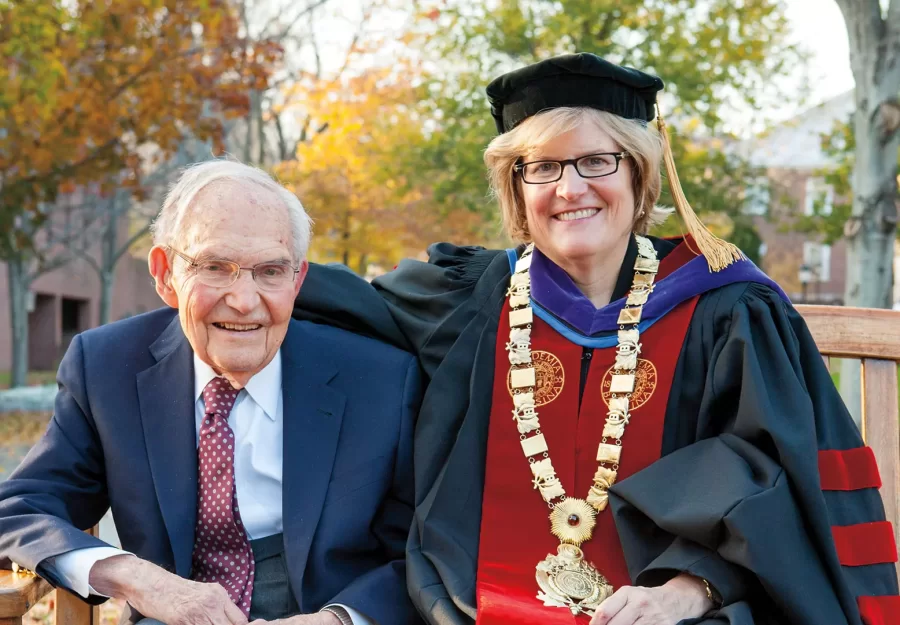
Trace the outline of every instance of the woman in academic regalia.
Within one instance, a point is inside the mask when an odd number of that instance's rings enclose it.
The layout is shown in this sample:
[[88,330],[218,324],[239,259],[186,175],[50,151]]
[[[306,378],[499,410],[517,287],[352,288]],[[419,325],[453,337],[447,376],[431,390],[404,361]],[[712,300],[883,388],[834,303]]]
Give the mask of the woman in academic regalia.
[[[438,244],[431,247],[429,262],[405,261],[369,288],[333,267],[313,267],[294,314],[351,327],[415,351],[428,380],[415,435],[416,515],[409,542],[407,569],[410,593],[425,618],[434,625],[551,625],[555,624],[670,625],[675,623],[852,625],[900,623],[894,537],[879,497],[877,468],[832,383],[805,325],[779,288],[736,249],[705,230],[681,192],[662,120],[655,105],[662,80],[585,53],[549,59],[499,77],[487,89],[499,134],[486,149],[485,160],[507,232],[521,246],[506,251]],[[658,207],[662,161],[687,235],[679,239],[656,239],[647,232],[672,212]]]

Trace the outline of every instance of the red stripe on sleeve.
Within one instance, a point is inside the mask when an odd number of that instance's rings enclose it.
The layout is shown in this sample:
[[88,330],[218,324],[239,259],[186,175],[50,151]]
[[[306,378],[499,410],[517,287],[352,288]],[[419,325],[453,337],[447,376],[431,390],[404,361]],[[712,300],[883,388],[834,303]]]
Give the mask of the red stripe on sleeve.
[[874,454],[870,447],[861,447],[856,449],[820,451],[818,455],[818,460],[822,491],[849,491],[870,488],[880,488],[882,484]]
[[900,622],[900,596],[863,596],[858,598],[858,606],[864,625],[895,625]]
[[840,563],[844,566],[861,566],[884,563],[893,563],[898,561],[898,555],[892,525],[888,520],[883,522],[864,523],[846,526],[832,526],[832,531]]

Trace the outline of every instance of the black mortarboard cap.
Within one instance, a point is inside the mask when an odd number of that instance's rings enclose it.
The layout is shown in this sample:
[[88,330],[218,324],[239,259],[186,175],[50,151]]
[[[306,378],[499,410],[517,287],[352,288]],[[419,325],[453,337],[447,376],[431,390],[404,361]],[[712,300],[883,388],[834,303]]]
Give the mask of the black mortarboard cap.
[[676,169],[667,130],[664,121],[655,109],[656,95],[665,86],[660,78],[634,69],[615,65],[589,52],[551,58],[502,75],[489,84],[486,91],[491,105],[491,113],[501,134],[510,131],[524,120],[542,111],[562,107],[587,107],[606,111],[624,118],[649,122],[655,118],[663,143],[663,156],[668,180],[677,212],[705,258],[711,271],[719,271],[744,258],[742,252],[733,244],[719,239],[705,227],[685,197]]
[[555,57],[509,72],[492,81],[486,89],[491,107],[491,113],[501,134],[514,128],[525,119],[544,110],[562,107],[588,107],[610,112],[625,118],[647,121],[654,120],[656,95],[665,85],[660,78],[631,68],[615,65],[592,53],[580,53]]

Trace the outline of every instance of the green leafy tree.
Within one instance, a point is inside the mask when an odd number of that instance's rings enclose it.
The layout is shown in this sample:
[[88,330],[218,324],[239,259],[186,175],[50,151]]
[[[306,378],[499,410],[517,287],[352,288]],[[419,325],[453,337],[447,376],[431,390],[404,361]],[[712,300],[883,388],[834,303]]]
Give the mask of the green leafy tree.
[[[659,103],[670,125],[679,130],[672,143],[685,192],[698,212],[706,214],[715,230],[743,246],[752,256],[758,249],[759,240],[749,219],[740,213],[747,181],[758,173],[723,150],[724,146],[710,138],[724,134],[723,118],[741,107],[751,112],[764,104],[760,95],[785,100],[799,97],[795,80],[791,92],[777,90],[781,79],[805,67],[805,54],[789,41],[788,23],[779,0],[746,0],[738,9],[730,0],[675,1],[649,0],[500,0],[479,4],[456,0],[419,1],[419,12],[413,26],[416,44],[432,72],[422,87],[422,113],[433,120],[433,129],[419,165],[418,174],[430,180],[440,201],[493,215],[495,210],[488,197],[481,154],[496,133],[483,90],[491,78],[519,66],[559,54],[579,51],[596,53],[612,61],[661,75],[668,83]],[[666,192],[661,202],[671,202]]]
[[[813,177],[822,180],[831,191],[828,198],[824,190],[813,197],[811,204],[811,214],[794,212],[782,214],[777,217],[777,224],[782,231],[799,232],[815,235],[823,242],[830,245],[843,238],[846,223],[850,216],[852,207],[852,191],[850,183],[854,160],[855,141],[852,125],[845,120],[837,120],[831,131],[821,136],[821,146],[822,152],[830,162],[829,166],[813,171]],[[790,201],[787,193],[782,193],[784,199]]]

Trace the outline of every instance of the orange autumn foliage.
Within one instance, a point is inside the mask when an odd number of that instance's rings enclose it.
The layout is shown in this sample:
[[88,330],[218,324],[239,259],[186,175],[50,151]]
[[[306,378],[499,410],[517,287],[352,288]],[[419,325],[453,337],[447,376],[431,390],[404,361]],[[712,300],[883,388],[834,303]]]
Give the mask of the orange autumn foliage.
[[405,256],[422,256],[427,245],[436,241],[466,242],[484,239],[484,232],[494,225],[485,222],[484,215],[465,209],[448,209],[435,200],[431,179],[423,174],[422,159],[428,142],[427,125],[417,109],[420,95],[415,88],[416,71],[399,63],[390,69],[373,69],[339,82],[323,81],[305,86],[302,98],[306,112],[322,130],[298,147],[296,160],[276,166],[275,174],[298,195],[315,223],[311,255],[314,260],[343,262],[359,273],[365,273],[368,265],[375,264],[388,269]]
[[[239,23],[227,0],[44,0],[40,2],[0,0],[0,157],[0,235],[12,232],[19,214],[39,219],[41,202],[52,202],[59,193],[70,193],[78,186],[116,177],[139,191],[142,166],[149,152],[160,161],[172,153],[187,134],[220,146],[226,119],[246,113],[248,89],[265,87],[268,75],[282,53],[277,45],[259,41],[252,49],[245,45]],[[9,246],[20,247],[28,244],[0,236]]]

